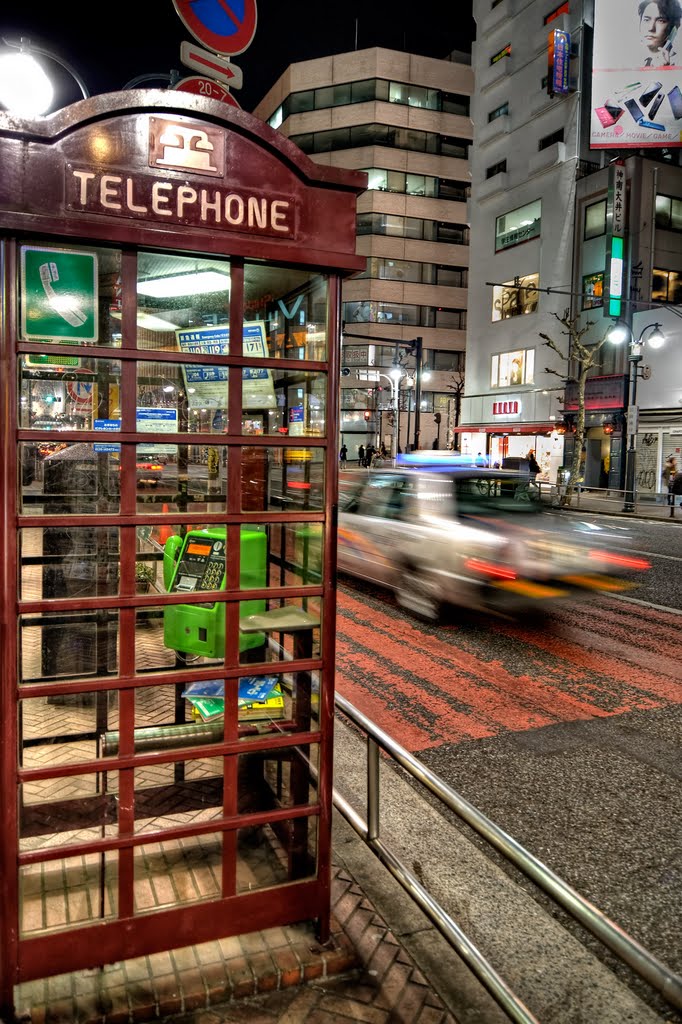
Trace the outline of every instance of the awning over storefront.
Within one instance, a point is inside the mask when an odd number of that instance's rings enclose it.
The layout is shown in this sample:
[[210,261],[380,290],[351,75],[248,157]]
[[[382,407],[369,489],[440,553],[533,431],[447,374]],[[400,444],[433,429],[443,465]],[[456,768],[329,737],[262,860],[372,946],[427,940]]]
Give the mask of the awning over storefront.
[[466,425],[453,428],[453,433],[480,433],[526,435],[533,435],[550,433],[556,430],[562,425],[559,421],[551,423],[526,423],[508,424]]

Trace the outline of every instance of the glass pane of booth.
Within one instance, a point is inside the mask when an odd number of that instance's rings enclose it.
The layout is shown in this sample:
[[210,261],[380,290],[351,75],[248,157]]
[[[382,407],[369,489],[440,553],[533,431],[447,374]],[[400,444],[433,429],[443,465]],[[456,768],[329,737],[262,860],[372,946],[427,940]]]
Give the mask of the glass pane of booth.
[[326,278],[309,271],[258,264],[246,264],[244,271],[244,318],[248,323],[261,321],[265,326],[267,350],[270,356],[289,359],[327,360],[327,327],[328,303]]
[[[230,280],[230,266],[228,261],[218,258],[200,258],[140,251],[138,259],[137,304],[137,347],[142,349],[174,351],[183,350],[189,351],[202,340],[206,343],[209,336],[212,344],[221,345],[229,340]],[[198,338],[190,337],[198,331]]]
[[278,370],[274,365],[270,367],[244,369],[244,374],[249,373],[251,378],[243,381],[242,406],[242,433],[248,435],[287,435],[291,437],[308,437],[324,437],[326,433],[326,397],[327,375],[323,373],[307,372],[292,370]]
[[52,931],[61,931],[71,926],[115,918],[117,913],[118,895],[118,857],[114,851],[69,857],[21,867],[19,874],[20,931],[21,937],[30,937]]
[[[19,427],[28,429],[48,431],[110,430],[116,428],[116,422],[120,420],[120,393],[121,363],[117,360],[105,360],[88,357],[85,353],[78,357],[78,367],[72,367],[53,361],[61,359],[64,363],[67,357],[27,355],[19,356],[20,391],[19,406]],[[39,362],[44,358],[52,360],[50,364]],[[43,459],[51,453],[41,452]]]
[[247,483],[242,488],[242,510],[250,512],[279,512],[320,511],[324,510],[325,477],[324,473],[326,452],[323,448],[302,447],[242,448],[243,480]]
[[85,442],[67,442],[52,441],[43,443],[20,442],[19,447],[19,471],[21,475],[18,493],[20,513],[34,515],[76,515],[81,516],[118,513],[120,506],[120,460],[118,452],[100,450],[98,445]]
[[19,531],[19,596],[21,600],[39,601],[54,598],[99,597],[117,595],[119,588],[119,530],[115,527],[94,527],[67,526],[23,529]]
[[221,871],[223,841],[220,832],[186,837],[181,840],[165,840],[161,843],[151,843],[134,848],[134,905],[136,914],[143,914],[178,905],[218,899],[222,896]]
[[114,609],[94,609],[85,611],[69,611],[28,614],[19,617],[19,682],[24,684],[46,682],[71,678],[104,678],[118,673],[118,611]]
[[19,740],[21,764],[24,770],[64,764],[83,763],[108,754],[104,747],[103,736],[106,730],[119,730],[119,704],[117,691],[96,690],[78,693],[58,694],[21,700],[19,714]]
[[[155,514],[167,518],[169,513],[224,512],[226,507],[228,450],[226,446],[205,444],[159,445],[141,443],[137,447],[136,460],[137,482],[137,512],[145,514]],[[167,532],[167,527],[160,524],[154,531]]]

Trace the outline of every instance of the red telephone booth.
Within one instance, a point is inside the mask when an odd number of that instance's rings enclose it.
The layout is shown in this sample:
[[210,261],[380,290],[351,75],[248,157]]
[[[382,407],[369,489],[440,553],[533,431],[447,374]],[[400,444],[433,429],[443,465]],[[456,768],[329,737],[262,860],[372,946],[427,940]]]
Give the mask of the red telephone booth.
[[0,1016],[11,1015],[14,986],[19,982],[271,926],[312,919],[323,937],[328,930],[335,618],[335,522],[341,277],[365,265],[355,254],[355,203],[366,176],[315,165],[291,143],[248,114],[214,101],[166,91],[135,91],[90,99],[33,124],[0,118],[0,225],[4,298],[1,341],[2,501],[5,544],[2,561],[2,675],[0,689]]

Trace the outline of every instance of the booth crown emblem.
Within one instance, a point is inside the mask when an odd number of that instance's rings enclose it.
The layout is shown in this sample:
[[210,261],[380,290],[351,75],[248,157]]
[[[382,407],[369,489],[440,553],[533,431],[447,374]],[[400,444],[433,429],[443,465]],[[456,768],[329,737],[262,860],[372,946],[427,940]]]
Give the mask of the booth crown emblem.
[[174,168],[212,175],[223,175],[225,142],[223,132],[205,125],[201,127],[187,123],[183,123],[152,117],[150,121],[149,144],[149,165],[153,167]]

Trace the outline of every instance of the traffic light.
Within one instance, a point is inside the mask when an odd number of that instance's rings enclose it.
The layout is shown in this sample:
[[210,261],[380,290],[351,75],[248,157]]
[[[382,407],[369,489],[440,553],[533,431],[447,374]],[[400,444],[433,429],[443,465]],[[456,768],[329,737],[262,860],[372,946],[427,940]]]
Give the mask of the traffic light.
[[365,421],[369,421],[371,419],[371,415],[372,415],[370,410],[365,410],[363,416],[364,414],[364,417]]
[[442,415],[440,412],[438,412],[434,414],[434,421],[436,424],[440,424]]

